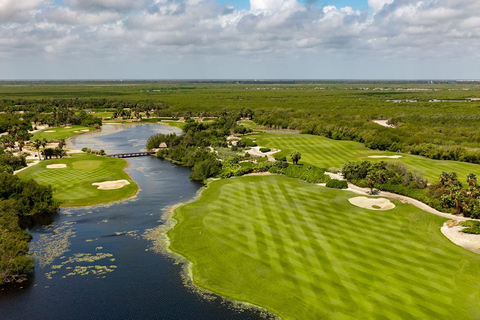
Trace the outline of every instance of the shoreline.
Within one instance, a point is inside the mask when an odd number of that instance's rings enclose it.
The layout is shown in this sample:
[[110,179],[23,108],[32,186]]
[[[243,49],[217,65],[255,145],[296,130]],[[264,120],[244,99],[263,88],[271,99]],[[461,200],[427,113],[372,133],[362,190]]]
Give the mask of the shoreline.
[[144,238],[153,242],[158,242],[155,252],[170,258],[177,264],[181,264],[181,270],[180,275],[183,281],[185,287],[207,301],[214,299],[220,299],[236,310],[241,311],[247,310],[260,313],[258,314],[266,319],[282,319],[274,311],[247,301],[236,300],[222,293],[209,288],[206,288],[196,283],[193,273],[193,267],[194,263],[180,253],[175,251],[170,247],[171,239],[168,234],[178,223],[175,217],[175,211],[182,206],[197,201],[205,190],[209,188],[210,184],[217,180],[212,180],[198,190],[194,197],[190,200],[185,202],[180,202],[165,209],[161,216],[164,223],[155,228],[145,231]]

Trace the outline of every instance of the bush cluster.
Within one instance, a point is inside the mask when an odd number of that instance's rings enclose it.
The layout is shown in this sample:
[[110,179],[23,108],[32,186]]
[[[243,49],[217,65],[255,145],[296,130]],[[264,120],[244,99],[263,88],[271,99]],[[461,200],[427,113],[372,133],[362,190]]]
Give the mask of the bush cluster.
[[326,187],[340,189],[346,189],[348,188],[348,184],[347,181],[343,180],[331,179],[327,181],[326,186]]

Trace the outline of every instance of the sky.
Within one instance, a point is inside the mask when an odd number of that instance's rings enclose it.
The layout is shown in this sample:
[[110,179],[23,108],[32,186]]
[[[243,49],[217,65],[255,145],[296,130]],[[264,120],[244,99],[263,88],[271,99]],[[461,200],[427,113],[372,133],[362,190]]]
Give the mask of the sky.
[[304,79],[480,79],[480,0],[36,0],[0,0],[0,79]]

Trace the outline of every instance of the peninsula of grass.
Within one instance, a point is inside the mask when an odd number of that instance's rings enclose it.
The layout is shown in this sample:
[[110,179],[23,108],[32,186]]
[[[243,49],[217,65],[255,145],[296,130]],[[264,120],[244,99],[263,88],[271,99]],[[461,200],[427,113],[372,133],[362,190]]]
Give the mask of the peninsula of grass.
[[40,139],[53,140],[66,139],[73,136],[82,134],[88,132],[84,130],[94,131],[95,129],[91,127],[80,126],[74,125],[70,127],[53,127],[34,133],[31,140]]
[[[61,203],[63,207],[84,206],[104,204],[129,198],[136,194],[138,186],[123,169],[127,166],[127,162],[123,159],[104,157],[88,154],[74,154],[71,158],[67,158],[42,161],[38,164],[18,173],[18,176],[22,179],[33,179],[41,184],[50,185],[54,188],[54,199]],[[131,183],[119,189],[111,190],[100,190],[91,183],[110,181],[115,181],[118,180],[126,180]],[[67,168],[53,169],[48,169],[47,166],[53,164],[66,164]]]
[[455,245],[441,234],[440,227],[447,220],[425,212],[413,206],[395,201],[395,208],[387,211],[363,209],[350,204],[348,199],[357,196],[353,193],[309,184],[295,179],[275,175],[262,177],[256,176],[228,179],[211,182],[196,201],[179,207],[173,217],[178,223],[168,234],[171,241],[170,249],[182,255],[192,262],[193,281],[199,286],[229,298],[254,304],[265,308],[285,319],[478,319],[480,315],[480,256]]
[[[448,172],[453,171],[457,173],[461,181],[465,183],[468,173],[474,173],[480,177],[480,165],[457,161],[435,160],[420,156],[403,153],[398,153],[383,151],[373,150],[366,147],[361,143],[351,141],[339,140],[335,140],[319,136],[304,134],[263,133],[252,136],[250,136],[257,139],[257,144],[263,147],[276,148],[282,151],[275,156],[277,157],[286,156],[289,160],[289,155],[294,151],[299,151],[301,154],[301,163],[308,164],[323,168],[328,168],[332,167],[341,168],[343,164],[349,161],[365,161],[378,162],[382,161],[399,162],[403,163],[413,170],[418,171],[431,182],[437,182],[440,175],[443,171]],[[369,156],[402,156],[399,158],[369,158]]]

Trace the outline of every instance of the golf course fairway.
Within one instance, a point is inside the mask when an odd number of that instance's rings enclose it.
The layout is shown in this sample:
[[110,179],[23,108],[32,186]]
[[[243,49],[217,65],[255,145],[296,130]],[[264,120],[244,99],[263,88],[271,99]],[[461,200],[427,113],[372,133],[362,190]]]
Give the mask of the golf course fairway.
[[[75,154],[69,158],[46,160],[41,161],[40,163],[18,173],[18,176],[22,179],[33,179],[41,184],[50,185],[54,188],[54,198],[63,206],[69,207],[76,206],[85,206],[103,204],[126,199],[136,194],[138,187],[136,183],[123,170],[127,165],[126,160],[88,154]],[[124,186],[118,189],[110,190],[99,190],[97,186],[91,184],[95,183],[118,180],[127,180],[130,184]],[[66,165],[66,168],[47,168],[55,164]]]
[[[453,171],[457,173],[461,181],[465,181],[468,174],[473,173],[480,177],[480,165],[465,162],[441,160],[435,160],[420,156],[403,153],[398,153],[383,151],[373,150],[366,147],[361,143],[352,141],[340,140],[335,140],[320,136],[304,134],[287,134],[264,133],[251,136],[256,139],[259,146],[271,148],[276,148],[281,150],[280,155],[285,155],[289,160],[289,155],[294,151],[299,151],[302,156],[300,163],[308,164],[323,168],[328,168],[332,167],[341,168],[343,164],[349,161],[365,161],[378,162],[383,161],[402,162],[413,170],[420,171],[430,182],[438,182],[440,174],[444,171],[448,172]],[[398,159],[380,158],[370,158],[373,156],[402,156]]]
[[396,207],[385,212],[359,208],[349,203],[348,199],[359,196],[353,193],[319,186],[282,176],[273,175],[234,178],[211,182],[196,201],[177,208],[172,218],[178,222],[168,233],[171,250],[185,257],[192,262],[193,281],[199,286],[226,297],[260,306],[285,319],[480,319],[480,256],[455,245],[442,235],[439,229],[446,219],[425,212],[413,206],[392,200]]

